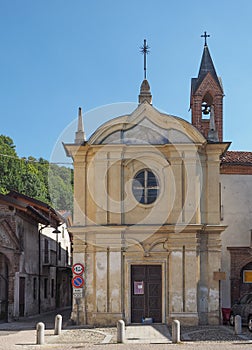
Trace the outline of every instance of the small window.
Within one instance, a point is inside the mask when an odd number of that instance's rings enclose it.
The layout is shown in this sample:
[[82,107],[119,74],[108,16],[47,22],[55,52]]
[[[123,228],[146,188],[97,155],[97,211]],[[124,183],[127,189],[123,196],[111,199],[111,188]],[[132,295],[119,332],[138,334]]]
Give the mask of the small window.
[[49,243],[48,239],[45,239],[44,242],[44,263],[49,263]]
[[48,278],[45,278],[44,281],[44,298],[46,299],[48,296]]
[[59,241],[58,246],[58,260],[61,261],[61,244]]
[[51,297],[54,298],[54,279],[52,279],[51,282]]
[[66,265],[68,265],[69,261],[69,257],[68,248],[67,246],[65,252],[66,253],[65,258],[66,256]]
[[153,203],[156,199],[158,195],[159,187],[156,177],[153,172],[147,169],[145,169],[137,173],[133,181],[132,187],[133,193],[137,201],[142,204],[149,204]]
[[33,279],[33,299],[36,300],[37,296],[37,279],[35,276]]

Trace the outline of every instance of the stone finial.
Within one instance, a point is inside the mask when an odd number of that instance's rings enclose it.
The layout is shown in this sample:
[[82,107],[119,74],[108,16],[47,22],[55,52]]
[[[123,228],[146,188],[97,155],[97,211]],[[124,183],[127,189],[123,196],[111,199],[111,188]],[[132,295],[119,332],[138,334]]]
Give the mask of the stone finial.
[[78,126],[77,130],[75,134],[75,144],[82,144],[86,139],[84,129],[83,122],[82,111],[82,110],[79,106],[78,117]]
[[142,102],[146,101],[150,104],[152,104],[152,97],[150,89],[150,86],[147,80],[148,79],[144,79],[141,85],[140,89],[139,100],[139,104],[144,103]]

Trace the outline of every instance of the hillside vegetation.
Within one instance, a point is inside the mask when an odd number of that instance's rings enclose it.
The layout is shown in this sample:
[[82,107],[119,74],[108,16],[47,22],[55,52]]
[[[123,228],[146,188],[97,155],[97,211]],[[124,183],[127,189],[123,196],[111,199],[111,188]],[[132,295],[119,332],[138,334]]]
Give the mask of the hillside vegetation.
[[42,201],[52,206],[57,210],[72,210],[73,184],[73,169],[55,164],[51,164],[46,160],[42,158],[37,159],[31,156],[27,158],[19,158],[16,152],[16,147],[11,138],[7,136],[1,135],[0,140],[0,193],[5,194],[12,190],[14,190],[26,195]]

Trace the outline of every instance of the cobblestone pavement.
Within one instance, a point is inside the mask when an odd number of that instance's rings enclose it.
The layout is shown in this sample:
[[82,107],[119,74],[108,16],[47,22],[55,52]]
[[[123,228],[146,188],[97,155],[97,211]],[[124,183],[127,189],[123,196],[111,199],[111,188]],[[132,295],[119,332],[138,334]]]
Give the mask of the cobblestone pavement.
[[[181,343],[177,344],[172,344],[171,339],[171,327],[167,327],[163,325],[152,325],[126,326],[126,344],[117,344],[116,339],[117,331],[115,327],[103,328],[82,328],[70,325],[69,321],[70,310],[61,310],[61,312],[51,313],[32,318],[28,318],[11,323],[0,324],[0,349],[9,350],[17,349],[22,350],[30,350],[41,349],[45,350],[52,349],[64,350],[77,349],[131,350],[139,349],[148,350],[171,350],[176,349],[183,350],[187,349],[212,350],[229,350],[252,349],[252,334],[244,326],[241,335],[235,335],[233,327],[227,326],[215,326],[181,327]],[[36,345],[36,336],[35,325],[40,321],[44,322],[46,326],[44,345]],[[63,329],[61,335],[54,335],[54,320],[57,313],[63,314]]]
[[[233,335],[233,331],[226,327],[201,327],[198,329],[195,327],[186,327],[186,333],[182,330],[182,342],[179,344],[168,343],[164,344],[136,343],[116,344],[116,328],[72,329],[63,330],[60,336],[55,336],[53,330],[46,330],[45,345],[35,345],[36,334],[34,330],[18,331],[0,331],[0,349],[10,350],[14,349],[31,350],[41,349],[45,350],[54,349],[62,350],[79,349],[126,350],[133,350],[137,349],[146,350],[172,350],[176,349],[183,350],[191,350],[196,349],[203,350],[213,350],[250,349],[252,348],[252,340],[238,337]],[[183,340],[184,336],[188,340]],[[244,337],[246,330],[244,330]],[[190,335],[191,340],[188,339]]]

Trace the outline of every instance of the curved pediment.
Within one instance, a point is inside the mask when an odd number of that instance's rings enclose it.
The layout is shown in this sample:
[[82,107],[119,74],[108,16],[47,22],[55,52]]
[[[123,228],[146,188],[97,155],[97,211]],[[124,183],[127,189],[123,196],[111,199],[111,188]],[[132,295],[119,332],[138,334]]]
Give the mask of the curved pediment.
[[134,110],[132,114],[113,119],[99,127],[94,134],[90,138],[88,143],[93,144],[144,144],[161,145],[165,144],[204,143],[205,139],[196,128],[194,128],[191,124],[180,118],[162,113],[147,103],[142,103]]

